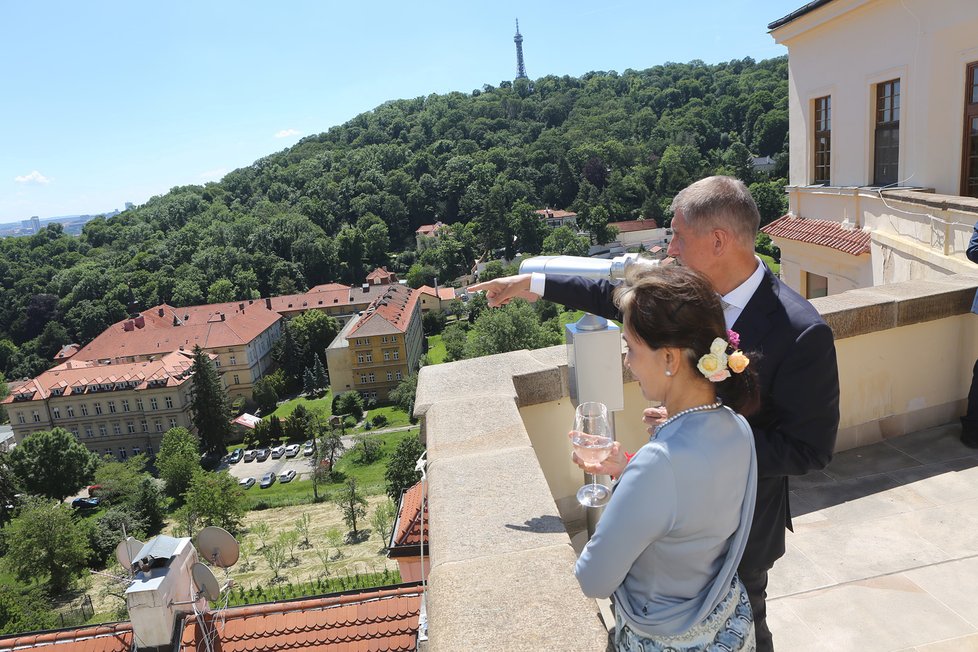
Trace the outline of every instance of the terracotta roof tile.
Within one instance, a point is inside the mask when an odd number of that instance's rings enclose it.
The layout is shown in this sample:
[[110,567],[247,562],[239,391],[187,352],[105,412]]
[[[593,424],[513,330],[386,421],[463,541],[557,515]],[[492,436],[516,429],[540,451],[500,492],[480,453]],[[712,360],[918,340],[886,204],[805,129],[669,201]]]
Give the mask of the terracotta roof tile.
[[653,219],[649,219],[645,220],[633,220],[607,223],[609,227],[614,227],[621,233],[625,233],[646,230],[650,230],[658,228],[656,221]]
[[856,256],[870,253],[870,233],[859,229],[848,228],[839,222],[825,220],[802,218],[788,214],[762,228],[760,231],[772,237],[777,237],[824,246]]
[[73,629],[26,634],[0,638],[0,651],[5,652],[9,651],[48,648],[57,652],[129,652],[132,645],[132,631],[131,624],[127,622],[120,622]]
[[456,296],[455,289],[451,287],[446,287],[440,286],[436,294],[435,288],[425,285],[417,288],[417,292],[431,296],[435,296],[442,300],[453,300]]
[[[264,650],[313,650],[327,648],[333,650],[415,650],[422,588],[416,584],[354,593],[228,609],[219,614],[210,611],[205,618],[208,625],[217,627],[219,643],[215,648],[225,652],[258,652]],[[194,617],[186,617],[179,652],[203,651],[203,632]]]
[[325,291],[345,290],[349,290],[350,286],[338,283],[328,283],[315,286],[309,290],[308,294]]
[[111,359],[158,354],[183,349],[190,352],[196,344],[205,349],[243,345],[252,341],[281,318],[276,312],[267,309],[262,301],[234,302],[175,308],[163,303],[141,313],[143,327],[135,327],[129,319],[115,323],[75,354],[74,359],[88,360]]
[[559,219],[566,218],[575,217],[578,215],[573,212],[562,210],[545,209],[535,210],[534,212],[542,217],[550,219],[555,218]]
[[418,300],[419,295],[418,291],[398,284],[383,285],[385,293],[373,301],[356,324],[347,334],[347,339],[356,333],[362,336],[367,335],[379,335],[397,333],[406,333],[410,319]]
[[[422,523],[419,517],[423,494],[422,482],[420,481],[411,487],[403,491],[401,495],[397,519],[394,525],[390,549],[406,549],[416,551],[421,542]],[[424,501],[424,540],[426,547],[428,542],[428,503]]]

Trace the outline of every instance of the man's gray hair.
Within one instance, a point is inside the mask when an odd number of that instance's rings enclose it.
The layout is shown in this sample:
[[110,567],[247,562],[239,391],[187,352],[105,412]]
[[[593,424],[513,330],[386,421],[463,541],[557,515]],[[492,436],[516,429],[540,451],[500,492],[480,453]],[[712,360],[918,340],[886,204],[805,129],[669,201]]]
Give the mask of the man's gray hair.
[[746,185],[738,179],[728,176],[711,176],[692,183],[677,194],[670,205],[673,214],[681,210],[684,218],[692,230],[699,232],[714,227],[728,229],[746,245],[753,249],[760,222],[759,211]]

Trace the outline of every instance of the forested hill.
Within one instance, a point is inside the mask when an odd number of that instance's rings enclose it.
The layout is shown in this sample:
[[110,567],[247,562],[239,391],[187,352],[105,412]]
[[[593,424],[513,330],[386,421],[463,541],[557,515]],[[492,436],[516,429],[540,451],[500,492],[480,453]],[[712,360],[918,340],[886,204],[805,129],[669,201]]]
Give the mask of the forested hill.
[[[711,173],[734,174],[752,182],[750,155],[773,155],[786,170],[787,106],[787,61],[785,57],[758,62],[748,59],[713,65],[672,63],[641,71],[589,73],[579,78],[551,76],[472,91],[388,102],[341,125],[228,174],[220,183],[180,187],[116,216],[87,223],[80,237],[67,236],[54,224],[31,237],[0,239],[0,370],[9,378],[33,375],[50,365],[51,357],[65,341],[85,343],[135,306],[146,308],[163,301],[178,306],[288,293],[329,281],[360,283],[369,267],[386,264],[404,273],[411,267],[444,280],[456,277],[482,252],[503,248],[539,253],[545,233],[529,210],[546,206],[577,211],[585,228],[599,235],[607,222],[643,217],[663,220],[672,195],[692,180]],[[437,220],[454,225],[450,236],[415,262],[414,229]],[[762,205],[781,202],[776,181],[761,178],[756,192]],[[763,209],[769,219],[778,208]]]

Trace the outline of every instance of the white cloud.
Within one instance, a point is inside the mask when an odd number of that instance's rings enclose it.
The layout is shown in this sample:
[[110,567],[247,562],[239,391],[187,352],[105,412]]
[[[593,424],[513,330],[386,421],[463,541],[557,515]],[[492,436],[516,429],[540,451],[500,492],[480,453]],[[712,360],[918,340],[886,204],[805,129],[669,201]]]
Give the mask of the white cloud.
[[19,183],[30,184],[48,184],[52,180],[46,177],[38,171],[34,170],[30,174],[15,177],[15,181]]
[[223,168],[218,168],[204,171],[198,174],[198,178],[203,181],[219,181],[228,173],[229,169],[221,167]]
[[285,138],[297,136],[302,134],[298,130],[290,128],[291,129],[284,129],[279,131],[275,134],[275,138]]

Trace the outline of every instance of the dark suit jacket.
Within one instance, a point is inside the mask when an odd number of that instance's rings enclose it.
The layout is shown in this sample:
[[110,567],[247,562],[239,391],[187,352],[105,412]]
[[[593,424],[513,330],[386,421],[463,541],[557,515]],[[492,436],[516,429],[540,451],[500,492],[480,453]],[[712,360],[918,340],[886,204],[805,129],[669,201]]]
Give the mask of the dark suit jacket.
[[[839,422],[839,389],[837,361],[832,332],[811,304],[784,284],[769,271],[732,328],[740,334],[740,348],[753,357],[751,363],[759,377],[762,404],[759,412],[749,418],[755,437],[758,466],[758,484],[755,513],[741,567],[749,569],[767,569],[784,554],[785,544],[784,528],[791,528],[787,476],[804,474],[811,470],[824,468],[832,458]],[[612,302],[612,283],[575,277],[550,275],[546,280],[545,299],[620,321],[621,315]]]

